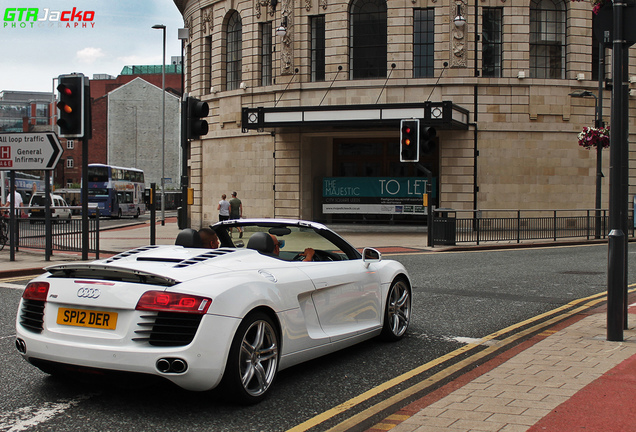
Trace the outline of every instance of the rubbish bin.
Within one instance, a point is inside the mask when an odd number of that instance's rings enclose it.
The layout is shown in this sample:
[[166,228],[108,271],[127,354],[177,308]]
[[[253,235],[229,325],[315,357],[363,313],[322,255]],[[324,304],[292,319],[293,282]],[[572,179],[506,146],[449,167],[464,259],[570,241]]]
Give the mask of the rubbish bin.
[[434,245],[456,245],[456,211],[453,209],[443,208],[439,208],[434,211],[433,232]]

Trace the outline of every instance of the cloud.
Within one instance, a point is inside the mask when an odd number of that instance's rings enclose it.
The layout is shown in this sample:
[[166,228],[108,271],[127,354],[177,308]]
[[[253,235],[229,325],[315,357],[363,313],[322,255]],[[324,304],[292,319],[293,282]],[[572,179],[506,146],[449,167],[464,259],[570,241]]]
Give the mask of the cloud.
[[92,64],[98,59],[105,56],[101,48],[87,47],[77,52],[76,55],[77,60],[82,63]]

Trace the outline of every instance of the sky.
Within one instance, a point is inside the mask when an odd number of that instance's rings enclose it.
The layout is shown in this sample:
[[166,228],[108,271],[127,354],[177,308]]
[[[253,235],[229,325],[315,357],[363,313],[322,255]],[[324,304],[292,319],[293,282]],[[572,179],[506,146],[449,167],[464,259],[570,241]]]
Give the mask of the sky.
[[[155,24],[166,25],[166,64],[170,64],[171,56],[181,56],[181,41],[177,40],[178,28],[184,27],[182,16],[172,0],[14,0],[1,2],[0,11],[3,20],[0,24],[0,90],[53,92],[53,79],[59,75],[80,72],[92,79],[94,74],[119,75],[124,66],[139,65],[160,65],[162,61],[163,41],[162,30],[152,29]],[[38,20],[34,22],[35,11],[25,9],[37,9]]]

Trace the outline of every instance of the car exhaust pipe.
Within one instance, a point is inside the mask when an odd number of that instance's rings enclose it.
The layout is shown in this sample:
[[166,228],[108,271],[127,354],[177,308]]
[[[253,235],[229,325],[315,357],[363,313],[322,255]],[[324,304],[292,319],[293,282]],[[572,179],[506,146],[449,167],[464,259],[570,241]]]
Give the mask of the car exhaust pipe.
[[185,372],[188,368],[187,364],[184,360],[176,358],[164,358],[157,360],[156,365],[157,370],[162,373],[171,373],[180,374]]
[[187,370],[187,364],[184,360],[178,359],[174,359],[171,364],[171,371],[178,374],[183,373]]
[[159,359],[156,363],[156,367],[158,371],[163,373],[167,373],[170,371],[171,365],[170,361],[167,359]]
[[15,342],[16,346],[16,348],[21,354],[25,354],[27,349],[26,346],[26,344],[24,340],[18,338]]

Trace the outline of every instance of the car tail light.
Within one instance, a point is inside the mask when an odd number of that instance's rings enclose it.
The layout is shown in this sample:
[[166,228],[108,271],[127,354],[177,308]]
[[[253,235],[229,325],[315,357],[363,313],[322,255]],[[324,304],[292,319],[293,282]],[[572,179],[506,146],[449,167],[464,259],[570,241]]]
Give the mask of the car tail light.
[[159,291],[148,291],[142,295],[137,304],[136,310],[163,311],[191,313],[196,314],[205,314],[213,301],[209,298],[201,297],[197,296]]
[[27,300],[31,300],[46,301],[47,295],[48,297],[49,283],[47,282],[30,282],[26,287],[23,293],[22,298]]

